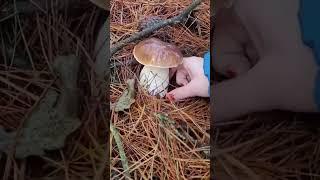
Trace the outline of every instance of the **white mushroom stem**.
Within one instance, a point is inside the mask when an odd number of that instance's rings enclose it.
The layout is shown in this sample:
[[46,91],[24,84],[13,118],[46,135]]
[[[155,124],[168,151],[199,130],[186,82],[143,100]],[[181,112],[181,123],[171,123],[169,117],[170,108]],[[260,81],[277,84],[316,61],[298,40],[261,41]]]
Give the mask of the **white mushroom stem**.
[[159,95],[161,98],[165,96],[167,92],[169,83],[169,68],[161,68],[148,66],[144,66],[141,72],[140,73],[140,85],[145,88],[146,88],[148,92],[152,95]]

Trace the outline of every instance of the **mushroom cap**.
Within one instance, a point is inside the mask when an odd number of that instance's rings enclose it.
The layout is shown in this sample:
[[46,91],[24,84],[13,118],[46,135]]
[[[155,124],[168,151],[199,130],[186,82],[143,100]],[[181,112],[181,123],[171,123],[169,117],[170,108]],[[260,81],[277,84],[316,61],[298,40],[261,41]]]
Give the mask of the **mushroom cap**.
[[183,56],[179,48],[174,45],[164,42],[156,38],[150,38],[140,42],[135,46],[133,50],[133,54],[136,60],[141,64],[146,65],[144,66],[149,66],[161,68],[169,68],[176,67],[181,64],[182,64],[183,60]]

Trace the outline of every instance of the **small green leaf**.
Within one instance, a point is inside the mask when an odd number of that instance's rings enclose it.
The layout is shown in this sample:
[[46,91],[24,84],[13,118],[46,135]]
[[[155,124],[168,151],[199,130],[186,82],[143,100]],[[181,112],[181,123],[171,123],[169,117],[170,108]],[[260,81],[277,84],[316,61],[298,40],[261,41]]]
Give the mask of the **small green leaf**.
[[170,123],[170,125],[174,125],[175,123],[175,121],[171,120],[168,116],[168,114],[162,113],[154,113],[155,116],[159,119],[161,123],[169,125]]

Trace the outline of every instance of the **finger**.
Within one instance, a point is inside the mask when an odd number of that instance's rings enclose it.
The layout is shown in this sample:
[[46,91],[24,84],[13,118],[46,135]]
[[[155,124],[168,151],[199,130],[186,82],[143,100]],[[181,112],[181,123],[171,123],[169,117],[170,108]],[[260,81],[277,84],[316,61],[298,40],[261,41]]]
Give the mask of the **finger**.
[[179,101],[187,98],[196,96],[196,95],[195,91],[196,89],[194,81],[192,81],[186,85],[179,88],[177,88],[171,91],[166,95],[168,99],[170,99],[174,101]]
[[226,14],[221,14],[220,20],[223,19],[224,20],[221,25],[217,27],[216,34],[217,32],[215,44],[216,50],[215,59],[213,62],[214,69],[219,73],[231,78],[235,77],[246,72],[250,69],[251,65],[248,59],[246,58],[244,45],[249,43],[250,39],[248,38],[248,34],[245,29],[233,13]]
[[221,56],[220,55],[221,63],[220,61],[218,65],[217,63],[215,69],[220,73],[224,75],[229,78],[233,78],[245,73],[251,68],[251,65],[249,61],[245,56],[238,54],[225,54]]
[[[311,112],[316,109],[313,100],[314,77],[316,72],[316,67],[312,62],[312,53],[308,56],[302,56],[289,54],[285,56],[283,54],[279,55],[269,55],[264,57],[258,62],[256,66],[247,73],[236,78],[219,83],[213,86],[213,93],[214,118],[216,122],[221,121],[230,120],[249,113],[255,112],[272,110],[276,109],[307,112]],[[304,62],[300,60],[304,58]]]
[[196,57],[195,56],[191,57],[185,58],[184,64],[183,64],[185,69],[187,73],[187,74],[186,78],[189,83],[193,78],[194,78],[198,76],[203,76],[204,74],[203,63],[204,59],[201,57]]
[[190,82],[192,80],[190,76],[191,75],[187,75],[186,79],[187,77],[187,82]]
[[213,86],[212,91],[213,98],[214,116],[214,121],[216,122],[232,120],[233,119],[251,112],[255,112],[261,110],[267,109],[269,103],[265,102],[265,98],[270,91],[265,91],[265,95],[261,89],[261,87],[265,87],[259,82],[264,81],[267,79],[259,77],[258,73],[253,73],[249,70],[248,74],[238,76],[236,78],[224,81]]
[[188,81],[187,77],[188,79],[188,72],[184,69],[180,69],[177,71],[176,78],[176,83],[181,86],[183,85],[183,86],[187,85],[189,81]]

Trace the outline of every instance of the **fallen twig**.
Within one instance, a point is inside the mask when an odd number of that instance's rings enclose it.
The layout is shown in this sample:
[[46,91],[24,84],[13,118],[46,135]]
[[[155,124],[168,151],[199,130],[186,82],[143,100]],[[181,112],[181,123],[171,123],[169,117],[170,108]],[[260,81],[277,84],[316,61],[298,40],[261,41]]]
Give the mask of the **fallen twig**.
[[184,19],[188,17],[191,12],[203,1],[201,0],[194,0],[189,7],[188,7],[180,14],[179,15],[169,19],[161,21],[160,22],[137,33],[113,45],[110,50],[110,57],[118,51],[129,43],[135,42],[143,37],[147,36],[154,32],[155,31],[160,29],[166,26],[181,23]]

